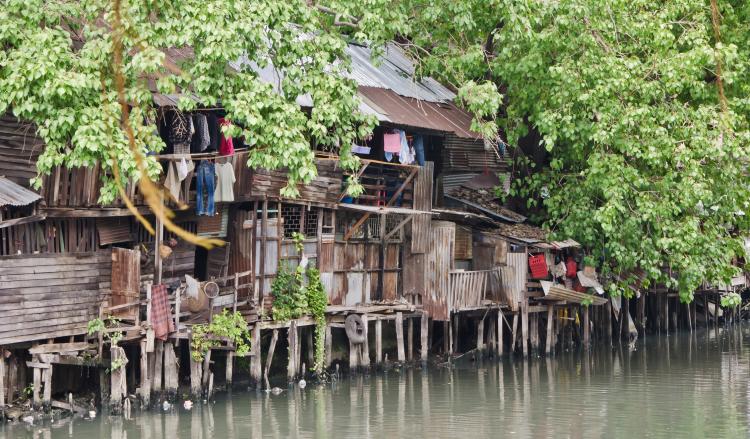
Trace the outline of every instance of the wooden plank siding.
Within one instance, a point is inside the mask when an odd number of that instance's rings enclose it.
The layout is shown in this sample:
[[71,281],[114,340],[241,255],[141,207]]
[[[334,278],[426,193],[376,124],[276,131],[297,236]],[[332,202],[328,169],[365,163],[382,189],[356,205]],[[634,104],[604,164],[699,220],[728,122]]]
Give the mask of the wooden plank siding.
[[44,143],[36,134],[36,127],[32,124],[22,122],[10,114],[0,115],[0,174],[24,187],[29,187],[29,180],[37,175],[36,164],[37,158],[43,150]]
[[85,333],[87,322],[98,316],[99,305],[110,298],[111,251],[101,251],[58,255],[32,255],[0,257],[0,308],[4,309],[0,317],[0,345],[4,345]]
[[[427,162],[420,170],[414,182],[414,210],[427,211],[431,211],[432,207],[433,178],[434,166],[432,162]],[[429,248],[431,216],[426,214],[417,214],[412,221],[411,228],[411,253],[423,253],[427,252]]]
[[432,221],[430,245],[426,263],[423,269],[427,272],[425,296],[423,298],[423,305],[425,310],[434,320],[447,321],[450,315],[448,299],[450,284],[450,272],[453,267],[455,235],[455,223],[443,221]]

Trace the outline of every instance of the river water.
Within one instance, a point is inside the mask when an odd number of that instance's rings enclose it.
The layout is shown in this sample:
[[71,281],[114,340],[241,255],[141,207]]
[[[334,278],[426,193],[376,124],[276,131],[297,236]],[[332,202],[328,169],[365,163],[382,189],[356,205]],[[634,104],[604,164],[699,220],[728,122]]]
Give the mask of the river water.
[[634,346],[596,347],[591,354],[563,353],[548,359],[460,362],[452,368],[433,366],[426,370],[407,369],[343,378],[325,386],[294,387],[275,396],[264,392],[236,392],[217,396],[215,403],[194,407],[190,412],[181,407],[165,412],[134,413],[132,420],[102,416],[92,420],[63,420],[41,426],[9,425],[0,427],[0,437],[17,438],[157,438],[182,439],[271,437],[286,438],[414,438],[421,437],[472,438],[495,437],[522,438],[660,438],[747,437],[750,430],[750,348],[750,327],[733,330],[720,329],[662,337],[651,336]]

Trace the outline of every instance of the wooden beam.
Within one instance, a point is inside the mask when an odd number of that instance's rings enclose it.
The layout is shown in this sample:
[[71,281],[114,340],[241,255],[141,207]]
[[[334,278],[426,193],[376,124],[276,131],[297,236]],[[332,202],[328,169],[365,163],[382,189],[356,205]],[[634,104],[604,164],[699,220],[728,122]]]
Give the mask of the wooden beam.
[[0,221],[0,229],[5,228],[12,226],[25,224],[29,223],[42,221],[46,219],[46,215],[40,214],[36,214],[38,215],[33,215],[25,217]]
[[[363,165],[357,173],[355,179],[359,179],[369,165],[370,162],[364,160]],[[346,196],[346,190],[344,190],[339,196],[337,200],[337,202],[341,202]]]
[[86,342],[77,342],[73,343],[62,343],[42,344],[32,347],[28,350],[31,355],[40,354],[64,352],[76,352],[96,348],[96,346]]
[[423,313],[421,317],[421,326],[420,330],[421,348],[420,356],[422,362],[426,362],[428,358],[429,344],[428,346],[429,322],[429,317],[427,313]]
[[403,316],[401,312],[396,313],[395,325],[397,344],[397,358],[399,362],[405,362],[403,327]]
[[383,241],[387,241],[389,239],[405,226],[409,221],[411,221],[414,216],[415,215],[406,215],[405,219],[398,223],[394,229],[387,233],[383,239]]
[[375,334],[376,356],[376,364],[379,365],[381,364],[383,359],[382,342],[382,320],[378,318],[375,322]]
[[267,356],[264,374],[265,385],[267,390],[271,389],[270,388],[268,376],[273,359],[278,338],[278,329],[273,329],[271,343],[270,341],[269,350]]
[[[408,177],[404,181],[397,191],[391,197],[386,204],[386,207],[390,207],[401,194],[405,188],[412,180],[416,175],[419,169],[412,170]],[[351,237],[366,221],[370,217],[372,213],[367,212],[348,230],[344,237],[344,241],[348,241]]]

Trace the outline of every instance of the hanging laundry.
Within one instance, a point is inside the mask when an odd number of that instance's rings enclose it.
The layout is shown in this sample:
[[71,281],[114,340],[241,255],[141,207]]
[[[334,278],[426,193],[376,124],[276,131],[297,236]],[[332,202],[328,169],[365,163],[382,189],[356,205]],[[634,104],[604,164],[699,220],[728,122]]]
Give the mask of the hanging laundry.
[[195,166],[192,160],[187,160],[183,158],[180,162],[172,161],[169,162],[167,174],[164,185],[176,201],[184,201],[186,200],[181,200],[180,196],[181,182],[185,180],[195,168]]
[[169,128],[168,135],[169,141],[173,144],[181,144],[189,142],[191,133],[190,118],[178,111],[171,112],[171,118],[169,122]]
[[214,202],[234,202],[233,186],[235,182],[234,167],[232,163],[228,162],[221,164],[217,164],[215,168],[217,179],[217,183],[214,196]]
[[167,340],[168,334],[175,331],[175,326],[171,315],[171,311],[168,298],[167,286],[164,284],[159,284],[151,286],[151,309],[150,322],[154,331],[154,338],[161,340]]
[[425,156],[424,141],[424,137],[418,134],[414,136],[413,147],[417,164],[421,166],[425,166]]
[[389,153],[399,153],[401,149],[401,143],[400,130],[392,130],[394,131],[384,133],[383,142],[384,148],[384,152]]
[[[232,155],[234,152],[233,140],[231,136],[225,136],[222,130],[219,151],[221,155]],[[219,118],[218,121],[219,125],[223,127],[226,126],[231,126],[231,122],[224,118]]]
[[206,115],[208,129],[209,139],[209,143],[205,151],[210,152],[217,151],[219,147],[221,134],[218,119],[214,114],[210,113]]
[[407,137],[406,139],[406,134],[404,131],[400,131],[400,141],[399,162],[406,165],[410,164],[414,162],[414,155],[408,144]]
[[215,184],[215,170],[214,163],[209,161],[203,161],[198,165],[197,172],[197,179],[196,183],[197,189],[197,199],[196,203],[197,215],[204,215],[211,216],[215,215],[215,202],[214,198]]
[[191,152],[198,153],[205,151],[210,143],[210,138],[207,119],[205,115],[200,113],[196,113],[192,115],[193,124],[195,128],[195,133],[192,138],[191,145]]

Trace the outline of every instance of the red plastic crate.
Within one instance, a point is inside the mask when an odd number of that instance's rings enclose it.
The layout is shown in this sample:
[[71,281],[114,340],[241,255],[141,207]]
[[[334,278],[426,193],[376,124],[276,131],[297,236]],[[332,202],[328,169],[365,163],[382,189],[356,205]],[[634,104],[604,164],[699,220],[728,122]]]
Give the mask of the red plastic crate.
[[544,254],[537,254],[529,257],[529,266],[533,279],[542,279],[547,277],[549,272]]

